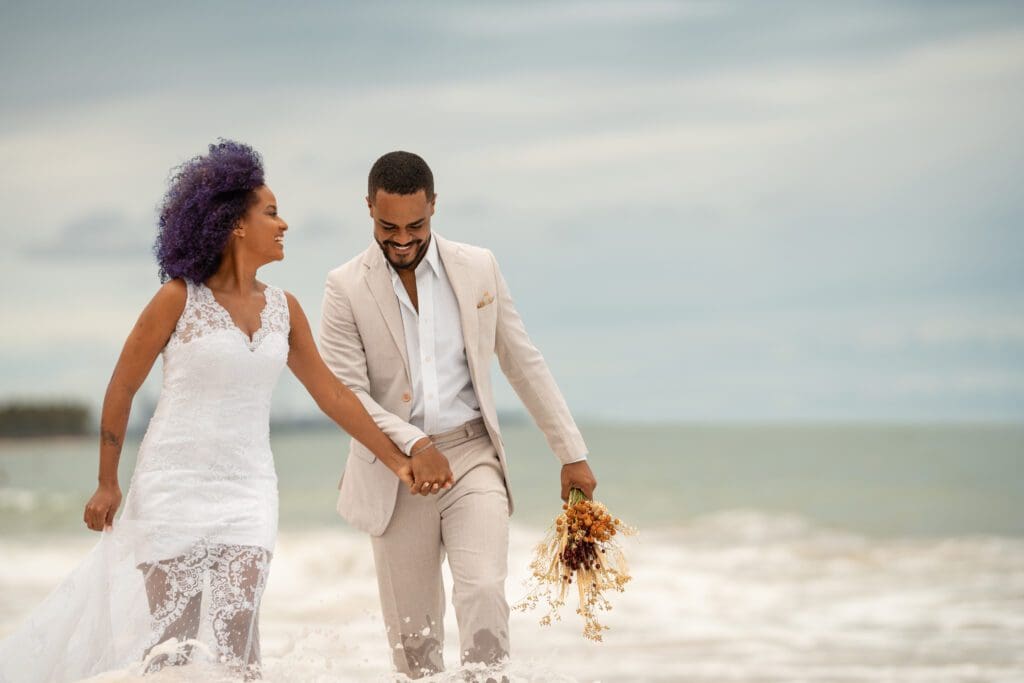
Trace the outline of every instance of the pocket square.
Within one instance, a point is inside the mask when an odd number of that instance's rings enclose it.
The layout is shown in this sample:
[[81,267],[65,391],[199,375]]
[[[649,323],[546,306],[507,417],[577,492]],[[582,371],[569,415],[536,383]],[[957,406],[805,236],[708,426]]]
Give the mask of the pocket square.
[[480,309],[488,305],[494,301],[493,296],[489,292],[485,291],[481,299],[477,304],[477,308]]

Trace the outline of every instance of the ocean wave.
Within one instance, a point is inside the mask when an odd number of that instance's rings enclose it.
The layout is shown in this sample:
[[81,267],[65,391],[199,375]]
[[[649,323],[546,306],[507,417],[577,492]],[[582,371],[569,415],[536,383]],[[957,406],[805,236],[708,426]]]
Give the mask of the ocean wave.
[[[612,596],[614,608],[603,620],[612,628],[599,646],[583,640],[579,619],[568,606],[561,621],[544,629],[536,623],[540,614],[512,612],[512,681],[941,681],[1024,680],[1024,540],[984,535],[913,540],[876,538],[821,525],[801,517],[747,509],[701,516],[669,529],[646,532],[624,541],[634,578],[623,594]],[[281,533],[262,609],[263,649],[267,681],[392,681],[368,538],[339,526]],[[0,539],[0,551],[7,560],[0,568],[0,634],[9,631],[84,554],[94,538],[81,534],[70,537]],[[524,594],[529,558],[543,530],[514,523],[511,536],[508,596],[512,603]],[[457,663],[457,625],[450,609],[445,619],[447,663]],[[145,680],[210,680],[185,669]],[[97,681],[135,680],[128,671]],[[451,671],[431,681],[463,680]]]
[[23,515],[48,510],[63,510],[73,503],[77,504],[78,497],[60,493],[5,487],[0,487],[0,513],[14,513]]

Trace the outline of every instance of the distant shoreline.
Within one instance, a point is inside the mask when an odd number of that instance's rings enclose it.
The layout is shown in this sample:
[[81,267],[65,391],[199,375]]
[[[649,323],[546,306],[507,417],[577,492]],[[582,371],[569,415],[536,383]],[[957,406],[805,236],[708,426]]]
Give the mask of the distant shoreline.
[[[991,430],[1024,431],[1024,422],[1000,421],[921,421],[890,422],[853,420],[847,421],[659,421],[644,422],[585,419],[578,422],[585,436],[588,430],[609,429],[640,432],[645,430],[677,429],[690,432],[751,431],[775,432],[789,430],[807,432],[842,430],[861,432],[928,430],[934,431]],[[75,433],[37,433],[16,435],[0,434],[0,448],[34,442],[74,442],[98,437],[98,430],[92,427]],[[341,430],[330,419],[313,417],[271,421],[270,432],[272,437],[304,432],[328,432]],[[502,427],[534,427],[528,418],[516,419],[499,418]],[[138,441],[145,435],[145,428],[130,428],[125,437]]]
[[0,438],[9,439],[20,439],[41,437],[84,436],[89,435],[91,420],[89,407],[84,403],[71,401],[47,402],[13,401],[0,405]]

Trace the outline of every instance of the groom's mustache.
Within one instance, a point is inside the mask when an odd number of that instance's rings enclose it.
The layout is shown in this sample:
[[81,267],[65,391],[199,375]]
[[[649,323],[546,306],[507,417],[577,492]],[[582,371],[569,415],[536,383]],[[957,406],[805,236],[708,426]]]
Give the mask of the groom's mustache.
[[[391,240],[378,241],[378,244],[384,253],[387,259],[394,268],[403,270],[413,268],[417,265],[420,259],[418,257],[422,249],[423,239],[417,239],[404,244],[399,244]],[[406,256],[410,255],[414,257],[413,260],[405,263],[395,263],[387,253],[387,247],[395,248],[412,246],[412,248]]]

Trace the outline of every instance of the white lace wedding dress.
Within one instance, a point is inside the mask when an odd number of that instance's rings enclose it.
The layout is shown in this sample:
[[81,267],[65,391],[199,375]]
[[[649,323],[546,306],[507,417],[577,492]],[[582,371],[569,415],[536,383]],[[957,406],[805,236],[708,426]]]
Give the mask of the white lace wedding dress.
[[88,556],[12,635],[0,642],[0,682],[27,683],[74,680],[119,668],[138,673],[195,660],[212,660],[249,677],[259,673],[258,611],[276,537],[278,510],[277,481],[269,440],[269,413],[272,391],[287,360],[289,325],[287,300],[282,290],[267,285],[260,328],[250,340],[203,284],[187,283],[187,304],[163,353],[163,383],[158,405],[145,434],[121,513]]

